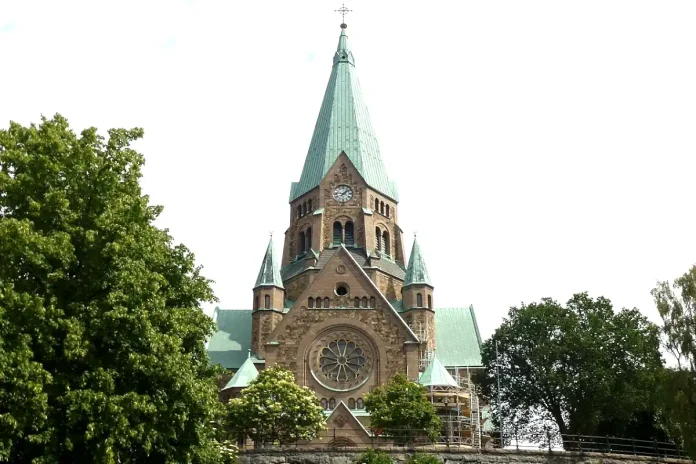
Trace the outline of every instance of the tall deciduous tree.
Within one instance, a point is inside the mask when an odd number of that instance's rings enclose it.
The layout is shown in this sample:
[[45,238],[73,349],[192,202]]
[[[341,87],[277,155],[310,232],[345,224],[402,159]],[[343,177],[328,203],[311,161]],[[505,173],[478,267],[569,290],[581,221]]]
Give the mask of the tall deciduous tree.
[[0,130],[0,461],[43,463],[70,462],[128,463],[219,462],[220,454],[210,424],[220,410],[214,382],[215,372],[209,365],[204,344],[214,325],[202,311],[199,302],[214,300],[208,280],[201,276],[190,252],[153,224],[162,207],[150,205],[139,184],[144,158],[129,146],[144,134],[142,130],[111,129],[105,139],[93,127],[75,135],[65,118],[58,115],[28,128],[12,122],[7,130]]
[[[618,436],[630,434],[635,438],[665,438],[655,421],[655,393],[662,364],[659,349],[658,329],[634,309],[615,313],[609,300],[602,297],[594,299],[582,293],[574,295],[564,306],[551,299],[511,308],[506,319],[482,348],[484,369],[477,377],[482,394],[491,401],[496,422],[502,417],[505,430],[505,416],[531,416],[523,425],[532,432],[530,439],[544,440],[534,433],[553,423],[561,434],[611,435]],[[501,392],[497,388],[496,366],[499,370]],[[496,343],[500,362],[496,363]]]
[[240,398],[232,399],[228,404],[228,426],[232,435],[247,435],[258,444],[271,444],[276,442],[280,444],[291,443],[301,440],[312,440],[326,427],[324,412],[314,393],[306,387],[301,387],[296,384],[292,372],[280,366],[275,366],[264,370],[242,392]]
[[370,414],[370,424],[373,429],[382,429],[385,435],[393,436],[398,441],[410,442],[419,437],[427,437],[434,440],[442,431],[442,423],[437,415],[434,407],[426,396],[426,389],[419,384],[408,379],[403,374],[398,374],[387,383],[375,389],[365,396],[365,408]]

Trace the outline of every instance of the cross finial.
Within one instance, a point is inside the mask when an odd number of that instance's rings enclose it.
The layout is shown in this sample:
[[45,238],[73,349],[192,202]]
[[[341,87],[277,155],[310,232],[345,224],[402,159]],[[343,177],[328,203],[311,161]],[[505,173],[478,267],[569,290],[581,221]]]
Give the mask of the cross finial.
[[417,238],[417,233],[418,233],[416,229],[414,232],[414,239]]
[[344,29],[347,27],[345,23],[345,15],[353,11],[347,8],[346,9],[345,3],[343,3],[341,8],[334,10],[342,15],[342,21],[341,28]]
[[269,231],[270,238],[272,239],[273,235],[273,231]]

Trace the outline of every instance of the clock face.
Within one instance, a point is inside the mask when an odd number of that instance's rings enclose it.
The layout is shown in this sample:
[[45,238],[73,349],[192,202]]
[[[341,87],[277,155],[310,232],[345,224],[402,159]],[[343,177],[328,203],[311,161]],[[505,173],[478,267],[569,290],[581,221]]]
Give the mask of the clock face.
[[347,185],[339,185],[334,189],[333,196],[335,200],[342,202],[346,202],[353,198],[353,192],[351,188]]

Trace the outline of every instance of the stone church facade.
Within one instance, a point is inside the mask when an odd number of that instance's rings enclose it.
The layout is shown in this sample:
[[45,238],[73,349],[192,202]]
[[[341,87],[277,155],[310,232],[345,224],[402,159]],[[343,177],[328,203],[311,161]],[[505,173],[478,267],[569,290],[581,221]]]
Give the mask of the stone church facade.
[[292,183],[289,201],[289,226],[285,234],[280,260],[271,239],[264,255],[251,300],[251,309],[216,309],[214,315],[218,329],[207,345],[211,361],[222,365],[235,375],[221,388],[221,398],[225,400],[241,391],[259,370],[276,365],[289,368],[300,385],[307,386],[315,392],[328,414],[341,404],[363,423],[368,421],[362,405],[365,394],[400,372],[417,381],[435,355],[451,375],[458,376],[481,366],[480,339],[473,307],[437,308],[434,291],[419,244],[415,240],[407,261],[399,219],[399,204],[396,186],[388,177],[355,71],[355,60],[348,46],[346,27],[343,23],[329,81],[299,181]]

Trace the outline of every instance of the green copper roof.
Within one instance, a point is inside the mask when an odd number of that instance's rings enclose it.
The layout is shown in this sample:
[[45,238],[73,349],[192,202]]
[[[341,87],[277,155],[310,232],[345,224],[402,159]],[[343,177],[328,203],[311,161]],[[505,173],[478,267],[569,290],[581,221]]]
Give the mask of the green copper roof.
[[252,357],[248,356],[246,360],[235,374],[226,385],[223,390],[230,388],[243,388],[248,386],[250,382],[258,376],[258,371],[255,366]]
[[238,369],[247,360],[251,342],[252,310],[227,310],[216,308],[213,317],[217,325],[218,329],[208,341],[207,351],[212,364],[219,364],[223,367],[229,369]]
[[418,382],[422,385],[427,387],[431,386],[452,387],[458,387],[457,383],[447,371],[444,365],[440,361],[437,356],[433,356],[433,357],[426,369],[419,378]]
[[448,367],[476,367],[482,365],[480,348],[481,340],[476,320],[473,305],[466,308],[440,308],[434,310],[435,318],[436,353],[442,363]]
[[271,236],[263,261],[254,288],[261,286],[275,286],[284,289],[280,272],[280,261],[276,259],[273,247],[273,241]]
[[317,187],[341,152],[345,153],[370,187],[396,200],[397,196],[396,189],[389,179],[381,157],[377,141],[355,71],[353,54],[348,47],[345,29],[342,29],[336,54],[333,59],[333,67],[311,141],[301,176],[300,181],[292,184],[290,201]]
[[414,239],[413,246],[411,252],[404,282],[404,286],[415,284],[424,284],[432,286],[423,257],[416,239]]

